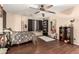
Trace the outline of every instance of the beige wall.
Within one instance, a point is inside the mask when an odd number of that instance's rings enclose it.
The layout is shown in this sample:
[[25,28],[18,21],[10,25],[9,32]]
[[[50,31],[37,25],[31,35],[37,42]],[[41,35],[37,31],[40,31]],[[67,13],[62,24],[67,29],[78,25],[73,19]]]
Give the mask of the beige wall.
[[8,12],[6,16],[7,20],[6,22],[7,22],[6,26],[8,27],[6,28],[12,28],[10,29],[14,30],[14,14],[9,13]]
[[[19,15],[11,13],[7,13],[7,26],[6,24],[7,28],[10,28],[14,31],[28,31],[28,18],[30,17]],[[33,32],[37,35],[42,35],[42,32],[39,32],[35,31]],[[25,23],[27,26],[27,28],[25,28]],[[38,20],[40,19],[35,19]],[[42,20],[42,19],[41,18],[41,20]]]
[[72,16],[75,20],[74,25],[74,39],[75,37],[74,44],[75,44],[79,45],[79,5],[77,5],[74,9],[72,15],[71,13],[71,18]]
[[56,21],[54,14],[53,17],[51,15],[48,19],[48,33],[51,37],[52,32],[51,31],[51,23],[50,22]]
[[[15,14],[9,13],[7,13],[7,27],[11,28],[13,31],[21,31],[26,29],[24,27],[23,29],[21,25],[24,25],[26,22],[26,26],[28,22],[27,21],[27,17],[25,16]],[[27,32],[27,28],[28,28],[27,26],[26,30]],[[22,23],[23,23],[24,24],[22,24]]]
[[[21,16],[21,31],[28,31],[28,17],[26,16]],[[27,28],[25,28],[25,25],[27,25]]]
[[59,27],[62,26],[69,26],[70,24],[70,22],[71,18],[67,17],[57,17],[56,20],[56,26],[57,36],[58,34],[57,38],[59,39]]

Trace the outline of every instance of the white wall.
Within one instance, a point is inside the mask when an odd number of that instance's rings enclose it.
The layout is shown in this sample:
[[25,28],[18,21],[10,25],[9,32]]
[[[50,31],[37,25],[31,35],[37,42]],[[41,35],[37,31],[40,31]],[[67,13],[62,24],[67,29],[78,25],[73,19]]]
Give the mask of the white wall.
[[[19,15],[11,13],[7,13],[7,26],[6,24],[7,28],[10,28],[14,31],[28,31],[28,19],[29,17],[21,15]],[[37,35],[42,35],[42,32],[39,32],[35,31],[33,32]],[[25,28],[25,23],[27,26],[27,28]],[[35,20],[39,20],[39,19],[36,19],[35,17]],[[41,18],[40,21],[41,20],[42,20]]]
[[21,16],[19,15],[15,15],[14,20],[14,31],[21,31]]
[[[22,30],[21,24],[22,26],[22,21],[23,21],[25,25],[26,22],[26,26],[28,22],[27,21],[27,16],[17,15],[18,14],[7,13],[7,28],[10,28],[14,31],[22,31],[24,29],[25,31],[24,27]],[[26,30],[27,32],[27,28],[28,28],[27,26]]]
[[76,19],[75,17],[74,28],[74,39],[75,37],[74,44],[75,44],[79,45],[79,17],[77,17]]
[[14,14],[7,13],[6,18],[6,24],[7,28],[12,28],[10,29],[14,30]]
[[[21,31],[28,31],[28,17],[26,16],[21,16]],[[27,28],[25,28],[25,25],[27,25]]]
[[72,14],[70,15],[75,19],[74,26],[74,38],[75,36],[74,44],[75,44],[79,45],[79,5],[77,5],[74,9]]
[[59,27],[62,26],[70,26],[70,20],[73,20],[71,18],[67,17],[57,17],[56,20],[56,26],[57,36],[58,34],[57,39],[59,39]]

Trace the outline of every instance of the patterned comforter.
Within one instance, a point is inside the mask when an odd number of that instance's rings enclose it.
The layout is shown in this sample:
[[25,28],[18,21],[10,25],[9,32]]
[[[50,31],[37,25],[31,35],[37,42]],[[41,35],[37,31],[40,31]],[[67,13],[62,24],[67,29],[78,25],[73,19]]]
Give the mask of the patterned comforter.
[[34,35],[32,32],[20,31],[22,32],[18,31],[19,32],[15,31],[13,33],[12,31],[11,38],[11,45],[15,44],[19,44],[30,41],[32,40],[33,42],[34,43],[36,39],[35,33]]

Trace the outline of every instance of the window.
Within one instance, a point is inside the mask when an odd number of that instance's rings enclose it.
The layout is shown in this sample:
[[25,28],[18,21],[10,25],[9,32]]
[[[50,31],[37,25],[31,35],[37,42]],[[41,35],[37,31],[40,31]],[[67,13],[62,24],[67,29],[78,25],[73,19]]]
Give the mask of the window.
[[29,19],[28,22],[28,31],[42,31],[42,20],[37,20]]

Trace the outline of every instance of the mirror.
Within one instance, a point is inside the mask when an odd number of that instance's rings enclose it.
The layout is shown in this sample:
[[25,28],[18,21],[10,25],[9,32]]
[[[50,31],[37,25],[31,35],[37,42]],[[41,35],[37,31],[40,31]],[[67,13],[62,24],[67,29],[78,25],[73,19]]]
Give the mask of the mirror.
[[51,36],[56,39],[57,36],[56,31],[56,19],[53,19],[50,23],[51,27],[50,32],[51,30]]

